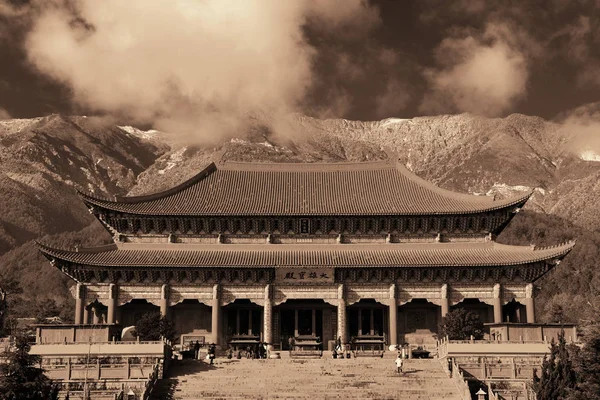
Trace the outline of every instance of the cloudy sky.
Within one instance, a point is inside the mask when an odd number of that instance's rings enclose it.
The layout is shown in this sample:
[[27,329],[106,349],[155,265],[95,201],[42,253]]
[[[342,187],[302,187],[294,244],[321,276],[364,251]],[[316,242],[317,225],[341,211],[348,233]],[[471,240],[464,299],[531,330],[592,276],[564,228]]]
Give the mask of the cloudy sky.
[[600,59],[599,2],[582,0],[518,0],[512,1],[446,0],[366,1],[358,0],[222,1],[200,0],[0,0],[0,118],[41,116],[52,113],[113,115],[121,119],[171,129],[201,124],[235,129],[237,117],[254,112],[280,113],[299,112],[318,117],[339,117],[364,120],[466,112],[488,116],[503,116],[517,112],[551,119],[560,117],[574,108],[600,100]]

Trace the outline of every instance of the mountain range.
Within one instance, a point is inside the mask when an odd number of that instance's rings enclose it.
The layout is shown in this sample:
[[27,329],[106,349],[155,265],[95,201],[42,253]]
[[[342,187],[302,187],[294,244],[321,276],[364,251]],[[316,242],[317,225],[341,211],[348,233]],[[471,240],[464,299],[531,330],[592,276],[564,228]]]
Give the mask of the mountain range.
[[72,283],[37,253],[32,241],[36,239],[65,247],[106,243],[112,239],[89,213],[76,194],[75,188],[106,197],[151,193],[174,186],[194,175],[211,161],[222,160],[275,162],[323,162],[364,161],[395,157],[418,175],[444,188],[471,194],[505,196],[532,189],[536,189],[522,214],[516,217],[499,239],[507,243],[547,245],[574,238],[578,240],[576,248],[556,270],[537,282],[542,289],[537,298],[543,319],[577,321],[594,318],[600,310],[600,274],[595,267],[600,260],[600,155],[583,141],[574,127],[517,113],[504,118],[488,118],[466,114],[366,122],[337,119],[322,120],[296,114],[277,119],[264,115],[249,116],[243,129],[234,136],[217,137],[209,144],[173,134],[118,125],[105,118],[55,115],[30,119],[0,120],[0,282],[11,280],[19,283],[24,293],[14,296],[13,307],[17,316],[34,309],[70,315],[73,301],[67,291]]

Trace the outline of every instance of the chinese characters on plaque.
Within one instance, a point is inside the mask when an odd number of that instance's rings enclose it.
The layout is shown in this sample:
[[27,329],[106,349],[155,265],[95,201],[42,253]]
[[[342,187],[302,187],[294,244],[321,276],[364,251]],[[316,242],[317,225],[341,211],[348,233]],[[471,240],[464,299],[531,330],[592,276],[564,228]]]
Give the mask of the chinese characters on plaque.
[[311,284],[316,283],[332,283],[334,280],[334,272],[333,268],[304,268],[301,267],[297,268],[280,268],[276,269],[276,279],[278,283],[296,284],[307,283]]

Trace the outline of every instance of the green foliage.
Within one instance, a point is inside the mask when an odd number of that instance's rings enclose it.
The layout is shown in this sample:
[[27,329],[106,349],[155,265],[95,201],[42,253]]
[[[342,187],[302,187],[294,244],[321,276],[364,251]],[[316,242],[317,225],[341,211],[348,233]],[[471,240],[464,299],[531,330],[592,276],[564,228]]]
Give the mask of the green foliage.
[[484,334],[483,330],[484,326],[478,314],[466,310],[462,308],[456,308],[456,309],[449,311],[442,321],[439,327],[439,332],[442,337],[447,337],[451,340],[468,340],[472,336],[476,339],[482,339]]
[[564,331],[558,336],[558,344],[553,341],[551,344],[551,352],[549,358],[545,357],[542,365],[540,378],[535,370],[534,374],[534,380],[533,389],[536,394],[538,400],[549,400],[566,399],[574,390],[577,383],[577,376],[574,368],[572,352],[575,350],[573,348],[570,353],[564,337]]
[[54,400],[58,399],[58,387],[52,384],[52,381],[43,374],[43,370],[37,366],[41,359],[37,356],[29,354],[30,347],[25,337],[17,337],[14,351],[8,353],[6,364],[0,364],[0,400]]
[[145,313],[136,323],[135,328],[137,336],[142,340],[159,340],[162,338],[172,341],[175,339],[176,331],[173,323],[170,319],[163,317],[157,312]]

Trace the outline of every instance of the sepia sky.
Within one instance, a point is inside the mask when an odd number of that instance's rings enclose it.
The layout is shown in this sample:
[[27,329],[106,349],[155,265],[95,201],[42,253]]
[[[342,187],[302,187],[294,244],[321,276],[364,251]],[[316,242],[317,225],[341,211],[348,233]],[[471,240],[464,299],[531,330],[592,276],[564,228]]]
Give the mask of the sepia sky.
[[318,117],[339,117],[364,120],[466,112],[488,116],[504,116],[515,112],[558,120],[577,107],[600,101],[600,2],[580,0],[523,0],[507,1],[453,0],[368,1],[354,0],[311,1],[239,0],[218,1],[202,0],[0,0],[0,117],[33,117],[52,113],[108,115],[165,129],[184,130],[203,124],[207,132],[215,128],[235,130],[241,117],[257,111],[272,114],[299,112]]

